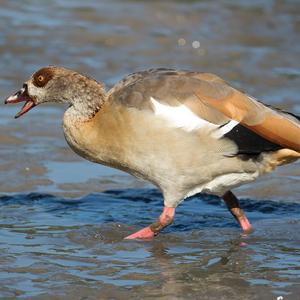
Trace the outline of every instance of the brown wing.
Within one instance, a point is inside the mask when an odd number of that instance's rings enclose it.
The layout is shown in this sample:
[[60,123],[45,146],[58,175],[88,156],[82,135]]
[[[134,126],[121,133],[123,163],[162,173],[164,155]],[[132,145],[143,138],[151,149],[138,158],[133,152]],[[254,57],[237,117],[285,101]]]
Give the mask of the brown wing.
[[282,148],[289,148],[300,152],[300,122],[292,115],[269,107],[232,87],[219,77],[213,74],[182,71],[167,69],[152,69],[147,71],[133,74],[124,79],[109,92],[111,101],[115,101],[121,104],[138,109],[143,109],[153,110],[150,100],[151,96],[162,103],[172,106],[185,105],[201,118],[218,125],[222,126],[231,120],[235,120],[239,122],[240,129],[235,132],[243,130],[246,134],[242,137],[252,144],[252,148],[256,146],[256,140],[252,137],[255,135],[261,138],[260,142],[264,141],[267,151],[277,150],[269,145],[277,145],[277,149]]
[[219,83],[216,85],[223,85],[229,87],[229,92],[225,97],[217,99],[199,91],[196,92],[197,96],[206,104],[215,108],[231,119],[238,121],[242,125],[266,139],[283,147],[292,149],[300,152],[300,121],[293,115],[267,106],[253,98],[229,86],[225,83]]

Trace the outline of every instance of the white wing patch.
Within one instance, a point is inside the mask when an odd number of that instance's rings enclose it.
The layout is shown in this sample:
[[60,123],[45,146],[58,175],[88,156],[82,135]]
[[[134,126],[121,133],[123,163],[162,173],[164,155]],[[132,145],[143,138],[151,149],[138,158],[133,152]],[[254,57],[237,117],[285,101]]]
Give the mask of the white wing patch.
[[226,125],[225,125],[221,127],[212,134],[215,138],[220,138],[222,137],[229,132],[237,125],[239,124],[239,122],[234,120],[229,121]]
[[150,99],[153,105],[154,111],[156,115],[160,116],[169,122],[172,127],[181,128],[187,131],[191,131],[197,129],[205,127],[209,127],[212,129],[216,129],[218,126],[200,118],[196,115],[184,105],[177,106],[175,107],[166,105],[161,103],[152,97]]
[[201,128],[205,128],[210,129],[213,137],[218,139],[222,137],[227,133],[231,131],[239,122],[232,120],[225,125],[221,127],[219,125],[213,124],[201,118],[195,114],[189,109],[185,105],[175,106],[171,106],[163,104],[158,101],[154,98],[150,97],[151,102],[153,106],[154,112],[156,115],[160,116],[169,122],[171,126],[177,128],[181,128],[187,131],[192,131]]

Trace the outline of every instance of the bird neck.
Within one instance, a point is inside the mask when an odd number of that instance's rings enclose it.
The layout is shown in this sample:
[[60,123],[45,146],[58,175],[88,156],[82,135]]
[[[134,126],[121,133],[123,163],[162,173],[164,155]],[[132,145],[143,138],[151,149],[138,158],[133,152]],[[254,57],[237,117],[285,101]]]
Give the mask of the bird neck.
[[106,100],[106,92],[103,84],[96,81],[88,78],[84,78],[84,80],[75,82],[74,87],[67,97],[70,105],[66,112],[69,118],[73,119],[75,121],[87,121],[94,117],[104,104]]

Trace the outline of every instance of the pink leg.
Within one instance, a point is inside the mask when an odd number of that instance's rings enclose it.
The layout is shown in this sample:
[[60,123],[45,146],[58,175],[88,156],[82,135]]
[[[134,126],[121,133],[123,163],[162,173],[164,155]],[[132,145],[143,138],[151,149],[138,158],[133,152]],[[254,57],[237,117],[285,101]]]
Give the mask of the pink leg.
[[232,215],[233,215],[240,225],[244,233],[250,233],[254,230],[253,229],[251,225],[243,211],[240,207],[237,197],[230,191],[228,191],[223,197],[223,199]]
[[168,207],[164,207],[162,214],[160,216],[157,221],[149,226],[142,229],[137,232],[125,237],[125,239],[148,239],[152,238],[157,235],[164,228],[171,224],[173,221],[175,213],[175,208]]

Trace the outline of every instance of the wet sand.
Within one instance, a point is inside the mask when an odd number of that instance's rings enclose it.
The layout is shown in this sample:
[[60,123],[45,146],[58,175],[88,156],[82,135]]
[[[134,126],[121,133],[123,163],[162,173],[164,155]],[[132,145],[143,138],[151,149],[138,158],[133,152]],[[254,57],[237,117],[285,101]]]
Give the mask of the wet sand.
[[[12,119],[20,106],[0,106],[0,192],[2,196],[0,200],[0,298],[5,299],[93,299],[274,299],[282,295],[285,299],[300,299],[300,264],[299,163],[284,167],[252,184],[236,189],[256,229],[255,233],[248,237],[241,237],[237,225],[218,199],[202,197],[188,201],[178,208],[175,224],[152,242],[128,242],[121,239],[132,231],[148,224],[159,214],[162,204],[161,195],[150,185],[119,171],[92,164],[80,158],[69,149],[63,137],[61,121],[65,107],[44,105],[33,110],[18,120]],[[0,98],[3,99],[21,87],[24,80],[40,66],[55,64],[72,68],[101,80],[109,87],[128,73],[152,67],[174,67],[216,73],[240,89],[265,102],[300,114],[299,88],[300,84],[300,24],[299,20],[300,4],[296,1],[215,1],[79,1],[19,2],[0,0]]]

